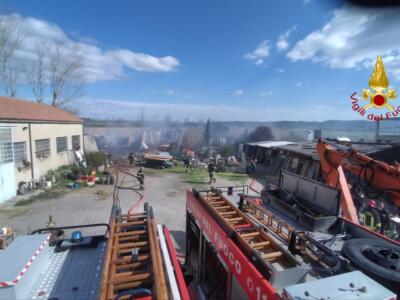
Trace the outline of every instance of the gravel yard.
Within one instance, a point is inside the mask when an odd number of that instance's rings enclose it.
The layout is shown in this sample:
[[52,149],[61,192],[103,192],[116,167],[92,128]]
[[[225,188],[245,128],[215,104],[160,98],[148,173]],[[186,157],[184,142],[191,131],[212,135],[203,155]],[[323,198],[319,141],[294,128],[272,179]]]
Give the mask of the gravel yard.
[[[113,186],[105,185],[96,185],[92,187],[88,187],[67,191],[62,195],[54,199],[39,200],[35,202],[21,206],[15,206],[17,200],[11,200],[0,205],[0,227],[6,226],[12,228],[16,235],[24,234],[35,229],[46,227],[50,215],[52,215],[55,226],[60,226],[96,223],[108,223],[111,209]],[[145,200],[153,207],[157,222],[164,224],[169,228],[175,240],[178,250],[183,251],[184,244],[185,218],[185,195],[186,189],[191,189],[193,185],[206,188],[209,180],[204,176],[204,171],[195,170],[195,174],[184,174],[182,170],[158,170],[146,169],[146,187]],[[126,213],[131,206],[137,201],[138,197],[134,192],[127,190],[120,190],[119,196],[121,203],[122,212]],[[221,176],[217,175],[216,186],[249,184],[250,180],[243,176],[239,177]],[[125,181],[124,185],[131,186],[137,183]],[[143,205],[136,210],[141,211]],[[103,230],[101,227],[95,230]]]

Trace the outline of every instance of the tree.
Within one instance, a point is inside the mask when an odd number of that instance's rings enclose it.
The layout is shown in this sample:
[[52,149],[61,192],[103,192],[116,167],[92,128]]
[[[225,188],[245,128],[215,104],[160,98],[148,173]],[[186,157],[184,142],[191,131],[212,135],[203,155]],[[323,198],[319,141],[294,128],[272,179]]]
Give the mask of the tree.
[[107,160],[107,155],[104,153],[99,151],[97,152],[93,152],[85,154],[86,161],[88,166],[91,167],[96,168],[100,166],[105,165]]
[[68,103],[74,100],[82,95],[82,84],[83,80],[82,76],[83,60],[78,47],[74,47],[68,50],[62,50],[57,45],[50,55],[49,64],[49,82],[51,97],[51,106],[64,107]]
[[13,15],[8,16],[0,16],[0,79],[3,85],[4,90],[6,94],[12,97],[15,97],[17,92],[18,78],[19,74],[17,71],[15,63],[13,60],[15,51],[20,44],[21,40],[21,37],[18,25]]
[[27,80],[30,86],[35,97],[36,102],[41,103],[44,101],[44,96],[46,80],[46,76],[45,55],[49,50],[47,45],[36,45],[35,52],[36,59],[33,62],[31,68],[27,72]]
[[206,146],[209,146],[210,144],[210,119],[208,119],[206,125],[204,133],[204,141]]
[[235,155],[236,151],[236,146],[234,145],[227,145],[222,148],[221,148],[220,152],[223,157],[227,157],[233,155]]
[[248,139],[249,142],[257,142],[262,141],[273,140],[275,139],[273,134],[271,128],[264,126],[258,126],[254,131],[249,134]]
[[12,67],[8,66],[3,70],[2,79],[4,86],[5,94],[11,97],[16,97],[18,84],[19,82],[19,74],[17,70]]

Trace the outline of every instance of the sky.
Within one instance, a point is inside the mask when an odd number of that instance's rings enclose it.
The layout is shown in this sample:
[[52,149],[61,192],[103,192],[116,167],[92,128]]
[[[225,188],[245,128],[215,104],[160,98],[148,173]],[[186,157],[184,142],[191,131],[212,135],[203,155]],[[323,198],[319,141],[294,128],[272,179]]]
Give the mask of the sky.
[[[29,61],[37,43],[56,44],[66,48],[79,47],[85,75],[84,94],[75,102],[81,116],[102,119],[137,119],[143,112],[147,120],[162,120],[167,114],[174,120],[189,119],[195,121],[210,118],[214,120],[261,121],[297,120],[308,121],[339,120],[356,120],[362,118],[351,109],[350,95],[367,87],[377,55],[382,55],[391,86],[396,88],[400,80],[400,21],[398,8],[373,9],[353,6],[341,1],[307,0],[249,1],[230,0],[156,1],[148,0],[122,1],[55,1],[51,0],[9,1],[3,0],[0,4],[1,15],[15,14],[24,37],[17,55]],[[18,98],[34,99],[29,87],[21,80]]]

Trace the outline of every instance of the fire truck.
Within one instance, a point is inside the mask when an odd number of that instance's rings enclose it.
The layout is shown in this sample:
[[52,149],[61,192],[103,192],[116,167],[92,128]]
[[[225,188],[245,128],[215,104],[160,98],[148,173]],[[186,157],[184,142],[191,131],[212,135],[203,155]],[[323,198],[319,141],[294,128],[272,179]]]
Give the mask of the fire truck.
[[[282,172],[279,189],[263,191],[263,199],[248,195],[248,187],[228,187],[213,189],[206,191],[187,191],[187,212],[185,276],[192,299],[323,299],[396,299],[396,294],[400,294],[399,244],[346,219],[339,217],[340,197],[339,191],[325,185],[288,172]],[[295,192],[298,203],[294,205],[290,202]],[[306,202],[314,204],[313,209],[304,209]],[[239,194],[239,200],[234,200],[234,193]]]
[[[265,188],[259,197],[250,192],[248,186],[236,186],[212,188],[202,191],[186,190],[186,250],[183,261],[177,253],[167,227],[156,223],[154,210],[145,202],[142,211],[136,212],[144,198],[145,185],[141,183],[139,189],[135,186],[123,186],[119,172],[133,176],[128,168],[117,170],[111,215],[108,223],[79,225],[38,229],[27,235],[17,237],[13,243],[0,254],[0,299],[119,299],[163,300],[214,299],[294,299],[395,299],[400,292],[400,244],[340,216],[340,190],[298,175],[281,171],[279,187]],[[140,194],[140,198],[127,213],[122,213],[118,193],[119,189],[128,189]]]
[[[52,226],[32,231],[29,235],[18,236],[0,255],[0,300],[39,299],[78,299],[87,300],[91,299],[112,300],[135,299],[145,300],[190,299],[171,236],[166,226],[156,223],[153,208],[146,203],[142,205],[144,198],[144,181],[132,186],[123,182],[127,177],[138,178],[131,172],[129,164],[116,166],[116,180],[114,188],[112,209],[108,223],[87,224],[57,227]],[[120,203],[119,192],[123,188],[139,194],[139,200],[133,204],[127,213],[122,213]]]

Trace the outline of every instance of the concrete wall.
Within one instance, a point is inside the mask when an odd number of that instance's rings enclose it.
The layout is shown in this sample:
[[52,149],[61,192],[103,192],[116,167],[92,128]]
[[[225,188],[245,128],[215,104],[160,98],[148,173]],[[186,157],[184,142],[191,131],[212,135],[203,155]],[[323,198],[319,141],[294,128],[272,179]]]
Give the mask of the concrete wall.
[[[80,135],[80,145],[83,146],[83,124],[39,124],[31,123],[31,134],[33,154],[33,164],[34,178],[38,179],[46,174],[51,169],[55,169],[60,166],[73,163],[73,154],[72,135]],[[46,139],[50,137],[50,142],[51,152],[49,157],[45,158],[36,158],[35,140],[40,139]],[[67,136],[68,151],[57,153],[56,142],[56,137],[63,137]]]
[[[27,161],[32,162],[32,161],[29,149],[29,127],[28,123],[16,123],[12,124],[8,124],[12,126],[12,139],[13,143],[18,142],[26,142],[27,156]],[[20,181],[30,181],[31,179],[31,170],[27,168],[19,169],[17,163],[15,172],[16,176],[16,182],[17,186]]]
[[[72,136],[79,135],[80,139],[81,149],[83,149],[83,124],[63,124],[41,123],[0,123],[0,125],[6,125],[12,127],[12,137],[13,143],[26,141],[27,161],[31,163],[31,168],[21,168],[22,164],[16,164],[16,182],[17,186],[20,181],[31,181],[32,177],[32,169],[33,171],[33,179],[38,180],[45,175],[51,169],[55,169],[61,166],[73,163],[73,153]],[[35,140],[40,139],[47,139],[50,138],[50,155],[45,158],[36,157]],[[67,150],[57,154],[56,137],[67,137]],[[29,135],[31,135],[31,140],[29,139]],[[30,149],[32,149],[32,157],[31,153]]]

